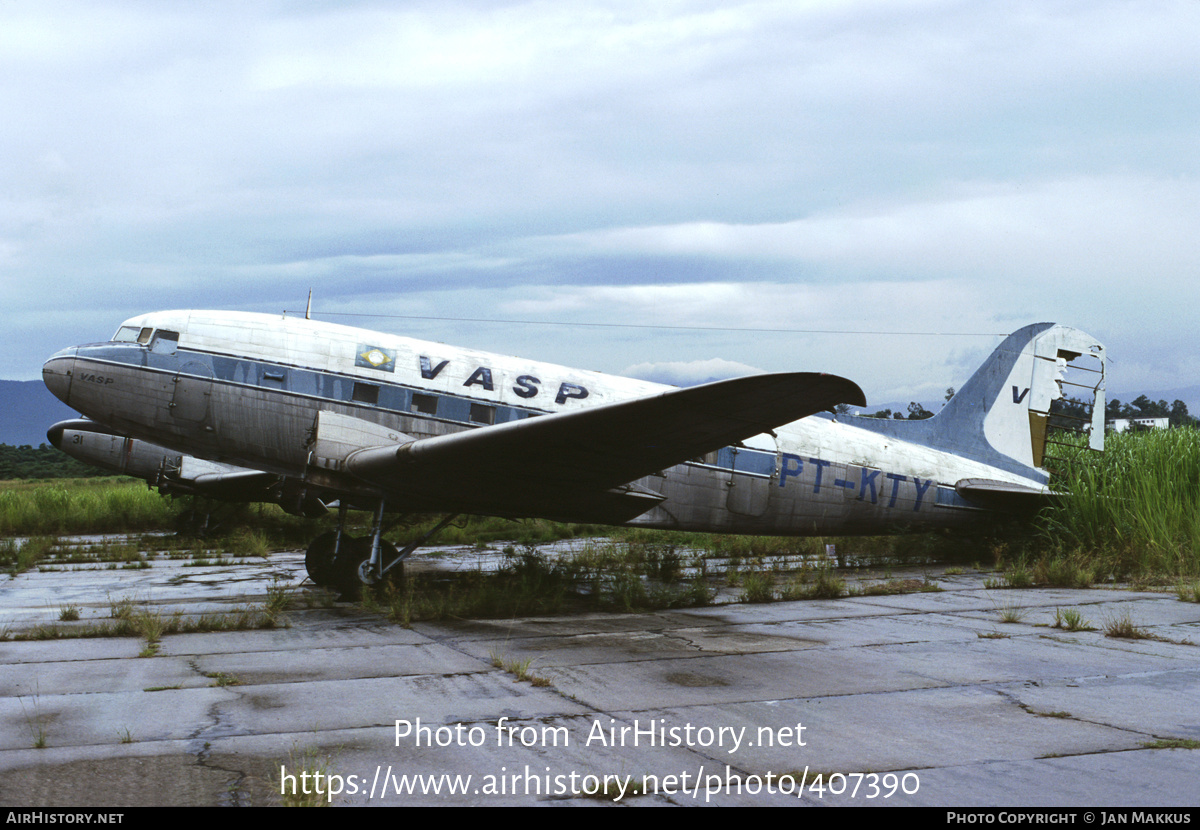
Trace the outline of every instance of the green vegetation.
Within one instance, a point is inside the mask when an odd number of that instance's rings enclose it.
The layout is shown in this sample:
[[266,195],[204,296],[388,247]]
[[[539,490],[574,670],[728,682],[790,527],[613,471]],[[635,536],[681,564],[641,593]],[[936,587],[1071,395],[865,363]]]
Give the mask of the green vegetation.
[[30,731],[33,748],[41,749],[47,747],[46,717],[40,712],[39,697],[35,694],[31,702],[32,716],[26,708],[24,696],[18,698],[27,727]]
[[9,632],[5,638],[20,641],[122,637],[141,637],[147,642],[139,657],[153,657],[158,653],[162,635],[220,631],[271,629],[288,626],[287,620],[280,611],[272,607],[272,599],[262,606],[249,605],[227,614],[204,614],[194,617],[187,617],[177,612],[166,617],[148,608],[139,609],[131,598],[126,598],[113,602],[110,606],[111,622],[98,622],[75,625],[41,624],[25,631]]
[[1144,743],[1143,747],[1150,749],[1200,749],[1200,740],[1192,739],[1160,739],[1153,742]]
[[1125,639],[1156,639],[1152,633],[1138,626],[1134,623],[1130,614],[1127,612],[1123,615],[1110,619],[1105,624],[1104,629],[1106,637]]
[[1200,603],[1200,581],[1194,581],[1190,583],[1180,582],[1176,587],[1176,591],[1178,598],[1182,601],[1196,603]]
[[798,578],[791,583],[782,595],[783,600],[817,599],[835,599],[846,595],[846,582],[830,567],[820,567],[810,571],[806,569],[801,571]]
[[83,478],[108,475],[96,468],[78,461],[57,449],[44,444],[34,448],[28,445],[14,446],[0,443],[0,481],[16,479]]
[[557,613],[578,608],[601,608],[627,611],[705,605],[715,596],[702,575],[684,581],[678,553],[670,546],[604,544],[587,544],[579,552],[557,558],[550,558],[529,544],[519,551],[511,545],[504,548],[504,561],[498,570],[415,576],[398,583],[390,582],[364,592],[364,605],[406,626],[417,620],[433,620],[462,617],[497,618]]
[[1096,628],[1089,623],[1078,609],[1069,608],[1067,609],[1056,609],[1053,627],[1058,628],[1062,628],[1068,631],[1092,631]]
[[532,657],[521,660],[511,659],[494,650],[490,652],[491,665],[502,670],[516,678],[516,682],[529,681],[534,687],[547,687],[551,685],[551,681],[547,678],[534,674],[532,669],[533,661]]
[[1177,399],[1169,406],[1165,400],[1153,401],[1143,394],[1132,402],[1123,404],[1115,398],[1108,401],[1105,408],[1107,421],[1122,418],[1130,419],[1164,417],[1169,419],[1171,427],[1200,425],[1197,419],[1189,414],[1186,403]]
[[1044,513],[1044,530],[1035,559],[1048,572],[1058,563],[1071,562],[1079,569],[1078,581],[1109,577],[1122,581],[1131,577],[1157,577],[1178,580],[1200,576],[1200,429],[1183,428],[1107,435],[1105,453],[1100,457],[1080,449],[1071,454],[1065,473],[1058,477],[1058,486],[1071,494],[1069,499]]
[[0,540],[0,567],[14,577],[36,565],[56,550],[58,544],[56,539],[49,537],[27,538],[22,544],[12,539]]
[[5,482],[0,486],[0,535],[39,535],[77,533],[131,532],[172,528],[176,524],[177,506],[146,487],[143,483],[127,479],[88,478],[72,480]]
[[1011,605],[1006,605],[999,608],[999,613],[1001,622],[1007,624],[1016,624],[1021,622],[1027,613],[1027,609],[1017,606]]
[[743,591],[739,598],[741,602],[756,603],[773,602],[776,598],[774,590],[774,577],[771,573],[755,570],[751,570],[742,575],[741,580]]
[[273,765],[286,771],[287,777],[275,782],[284,807],[321,807],[328,806],[332,799],[329,790],[328,778],[332,768],[332,760],[327,756],[322,756],[314,749],[301,750],[294,746],[286,763]]

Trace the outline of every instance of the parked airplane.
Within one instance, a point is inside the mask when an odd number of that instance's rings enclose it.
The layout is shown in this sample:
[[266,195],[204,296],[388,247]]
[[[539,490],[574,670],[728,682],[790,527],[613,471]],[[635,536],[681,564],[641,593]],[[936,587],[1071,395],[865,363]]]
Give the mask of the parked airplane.
[[[126,320],[109,342],[63,349],[45,362],[44,383],[59,399],[116,433],[211,461],[286,477],[299,499],[337,497],[341,506],[337,530],[315,539],[306,558],[314,582],[344,586],[375,582],[420,543],[399,552],[380,538],[386,513],[472,513],[716,532],[789,535],[865,534],[966,524],[1001,511],[1032,508],[1049,493],[1044,457],[1052,401],[1062,397],[1063,375],[1071,361],[1088,357],[1094,408],[1088,428],[1092,448],[1103,447],[1104,348],[1077,329],[1046,323],[1030,325],[1009,336],[936,417],[919,422],[822,415],[840,403],[866,405],[861,389],[845,378],[813,373],[764,374],[682,389],[300,318],[216,311],[168,311]],[[347,506],[375,510],[373,533],[353,540],[341,532]]]

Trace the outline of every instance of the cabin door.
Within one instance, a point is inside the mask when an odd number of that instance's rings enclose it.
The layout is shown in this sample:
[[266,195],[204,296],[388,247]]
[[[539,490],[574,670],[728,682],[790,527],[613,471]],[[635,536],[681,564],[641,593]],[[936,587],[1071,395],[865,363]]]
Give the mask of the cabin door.
[[727,492],[726,503],[727,509],[734,514],[753,517],[759,517],[766,514],[777,477],[777,449],[775,439],[768,435],[760,435],[747,440],[740,446],[725,448],[720,451],[720,466],[727,468],[726,481]]
[[211,368],[199,362],[189,362],[182,367],[173,380],[175,387],[171,405],[172,416],[178,421],[197,424],[208,423],[213,374]]

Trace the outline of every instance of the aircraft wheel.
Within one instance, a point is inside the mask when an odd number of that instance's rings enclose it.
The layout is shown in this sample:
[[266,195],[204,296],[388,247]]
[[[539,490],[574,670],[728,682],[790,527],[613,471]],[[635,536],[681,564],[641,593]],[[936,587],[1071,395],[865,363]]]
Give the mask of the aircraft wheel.
[[[337,538],[337,531],[330,531],[316,537],[310,544],[306,552],[305,565],[309,576],[313,583],[322,587],[328,586],[332,582],[335,571],[334,550]],[[345,537],[344,542],[349,541],[349,537]]]
[[[362,585],[373,585],[379,582],[370,566],[371,537],[359,537],[349,541],[343,556],[339,556],[336,564],[337,576],[337,586],[345,598],[352,599],[360,596]],[[382,559],[385,564],[391,561],[398,555],[398,551],[390,542],[380,539]],[[401,564],[384,575],[383,580],[391,580],[403,566]]]

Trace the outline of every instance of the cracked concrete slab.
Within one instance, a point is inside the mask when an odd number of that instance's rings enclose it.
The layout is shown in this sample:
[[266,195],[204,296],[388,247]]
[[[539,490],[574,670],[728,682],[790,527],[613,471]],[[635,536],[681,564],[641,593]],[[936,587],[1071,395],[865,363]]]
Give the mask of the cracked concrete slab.
[[[994,590],[980,573],[941,579],[941,592],[662,611],[420,623],[410,630],[302,587],[303,555],[292,552],[229,566],[196,568],[172,561],[129,572],[91,568],[3,577],[0,593],[9,636],[51,625],[78,631],[109,618],[114,597],[151,605],[160,615],[229,612],[264,601],[268,588],[289,585],[306,606],[289,610],[287,628],[163,635],[153,657],[138,637],[0,641],[0,803],[25,807],[279,804],[281,787],[309,772],[336,776],[335,804],[539,804],[580,803],[768,805],[1193,806],[1200,756],[1199,741],[1200,651],[1200,606],[1163,594],[1109,589]],[[1077,607],[1094,626],[1124,615],[1158,639],[1118,640],[1096,631],[1053,629],[1056,609]],[[857,794],[795,789],[817,774],[861,785]],[[70,602],[85,610],[79,623],[57,623],[59,608]],[[887,774],[902,784],[886,798],[878,788]],[[421,568],[462,562],[451,555],[421,562]],[[1000,621],[1005,608],[1024,611],[1015,624]],[[543,685],[513,676],[523,668]]]

